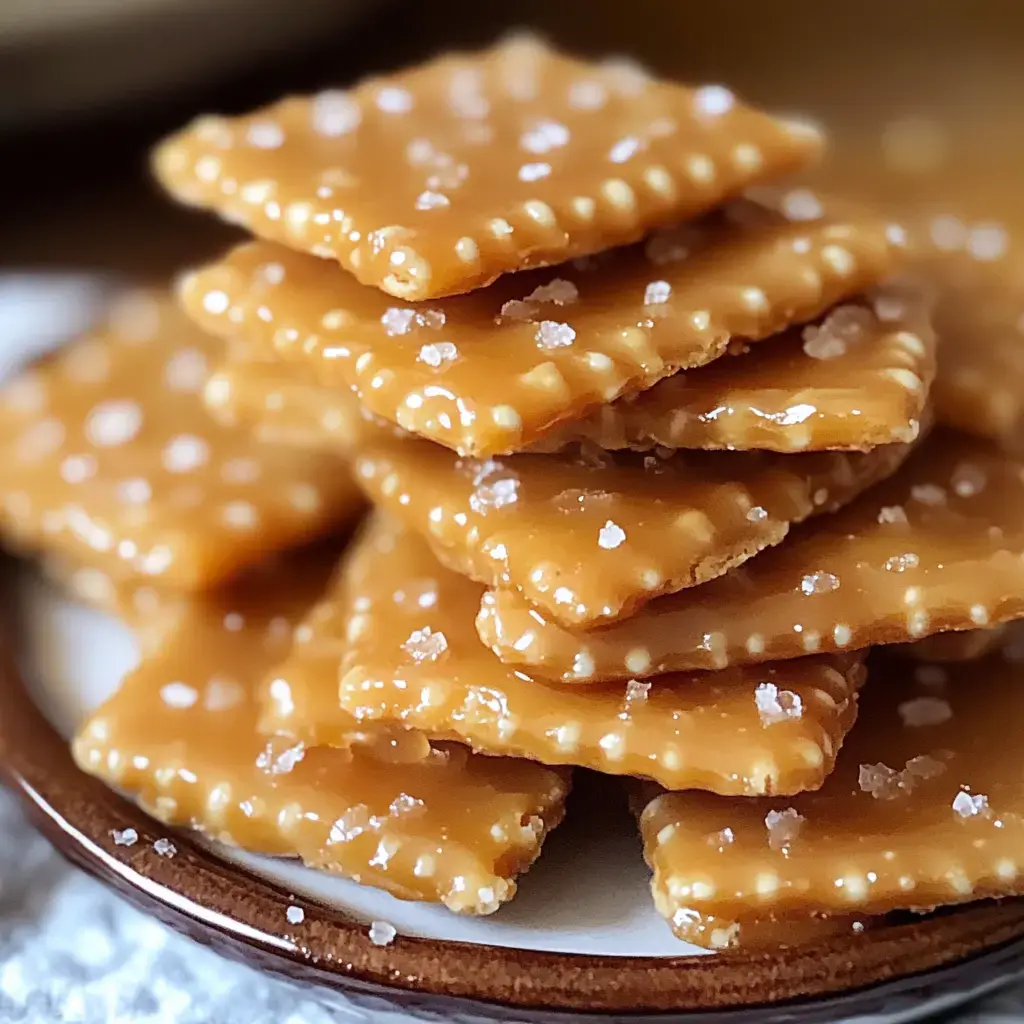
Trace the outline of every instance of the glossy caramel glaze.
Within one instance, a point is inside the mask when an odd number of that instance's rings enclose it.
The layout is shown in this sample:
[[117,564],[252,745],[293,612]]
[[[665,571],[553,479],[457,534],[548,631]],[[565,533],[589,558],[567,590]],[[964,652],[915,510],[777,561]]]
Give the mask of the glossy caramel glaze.
[[15,545],[56,553],[115,575],[134,574],[172,587],[198,588],[210,586],[277,549],[295,545],[343,524],[357,513],[362,504],[344,463],[326,454],[308,454],[262,443],[243,430],[227,429],[213,422],[202,407],[201,394],[211,365],[222,356],[223,343],[200,332],[159,293],[131,290],[112,305],[105,324],[29,369],[0,390],[0,530]]
[[240,335],[261,351],[313,362],[322,381],[331,387],[349,385],[372,413],[464,454],[485,455],[521,450],[558,427],[620,397],[636,394],[681,369],[703,366],[725,354],[733,340],[760,342],[870,288],[892,270],[901,254],[901,239],[881,219],[835,205],[815,218],[792,220],[774,208],[743,199],[701,221],[652,236],[647,242],[548,270],[508,276],[490,287],[467,295],[407,306],[360,284],[331,264],[265,242],[243,246],[184,280],[181,293],[186,308],[203,328],[226,337]]
[[908,444],[885,445],[866,453],[827,452],[786,455],[772,453],[678,452],[668,457],[584,450],[556,455],[519,455],[490,460],[464,459],[430,442],[380,437],[364,441],[355,460],[355,476],[371,499],[429,539],[442,561],[485,583],[509,588],[562,624],[589,628],[630,615],[654,597],[706,582],[784,538],[790,524],[843,505],[873,483],[891,474],[911,451]]
[[346,743],[351,733],[351,715],[368,727],[408,725],[437,739],[462,741],[485,753],[523,756],[546,763],[583,765],[607,773],[646,776],[674,788],[693,787],[733,794],[794,792],[821,785],[856,714],[856,693],[864,676],[859,657],[828,657],[708,674],[664,676],[653,684],[614,684],[583,689],[539,682],[502,665],[479,641],[472,624],[482,587],[440,566],[423,540],[378,514],[355,544],[332,588],[299,629],[297,646],[264,687],[262,729],[309,743]]
[[240,118],[202,117],[157,149],[154,164],[162,183],[178,199],[211,209],[269,239],[340,262],[361,281],[407,301],[471,291],[510,271],[559,262],[633,241],[654,227],[692,218],[754,183],[806,166],[819,154],[821,138],[808,127],[775,120],[742,104],[720,85],[696,89],[653,80],[636,65],[620,62],[590,63],[568,58],[529,38],[515,37],[474,55],[445,55],[419,67],[364,81],[352,90],[289,98]]
[[419,760],[390,756],[394,749],[408,749],[379,730],[372,736],[352,722],[356,743],[348,749],[309,748],[256,734],[259,680],[289,651],[294,625],[323,588],[329,564],[317,558],[298,561],[192,603],[126,679],[121,689],[83,724],[73,744],[79,766],[136,797],[148,811],[164,822],[201,829],[215,839],[257,852],[298,857],[311,866],[342,874],[407,899],[438,901],[458,912],[489,913],[515,894],[514,876],[535,860],[546,832],[561,820],[568,777],[528,762],[475,756],[457,745],[438,747]]
[[813,324],[794,327],[737,357],[722,359],[694,371],[680,371],[633,398],[623,398],[545,437],[534,450],[554,450],[575,440],[587,440],[606,450],[632,448],[766,449],[785,453],[822,449],[861,450],[916,438],[935,372],[935,338],[920,303],[906,301],[896,290],[877,289],[871,302],[844,303]]
[[717,580],[651,603],[631,618],[588,633],[566,629],[506,589],[486,595],[478,621],[479,634],[505,661],[550,678],[580,681],[634,677],[625,660],[643,650],[649,658],[648,675],[677,670],[720,667],[920,639],[939,632],[995,625],[1024,615],[1024,463],[995,449],[992,444],[941,431],[929,438],[898,475],[875,488],[848,509],[810,523],[779,546]]
[[699,792],[653,794],[640,815],[646,857],[655,872],[652,887],[657,905],[683,939],[718,947],[744,943],[743,921],[771,913],[782,919],[813,914],[878,914],[897,909],[929,910],[937,906],[1022,893],[1021,851],[1024,847],[1024,776],[1014,744],[1006,742],[1006,722],[1019,721],[1024,712],[1021,664],[994,654],[983,661],[954,666],[918,665],[894,658],[872,663],[872,681],[862,697],[865,728],[855,729],[840,754],[836,769],[818,792],[801,794],[789,800],[730,800]]

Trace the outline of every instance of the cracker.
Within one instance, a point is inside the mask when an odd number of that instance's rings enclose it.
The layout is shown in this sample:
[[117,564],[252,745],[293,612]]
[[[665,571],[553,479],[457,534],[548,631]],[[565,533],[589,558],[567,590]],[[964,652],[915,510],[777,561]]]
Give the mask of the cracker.
[[164,586],[191,589],[212,586],[274,550],[299,544],[339,526],[354,516],[362,505],[345,464],[330,455],[300,452],[261,443],[244,430],[225,429],[206,416],[200,396],[211,364],[221,357],[223,344],[199,332],[159,293],[132,290],[113,305],[106,324],[33,367],[0,390],[0,527],[6,540],[29,549],[54,553],[121,577],[127,573],[158,580]]
[[401,898],[444,903],[451,911],[488,914],[515,894],[515,876],[537,857],[545,833],[562,819],[567,776],[528,762],[475,756],[457,745],[439,746],[418,761],[381,757],[387,747],[362,741],[346,749],[308,748],[257,735],[259,681],[290,649],[293,626],[322,589],[326,573],[323,559],[265,574],[259,586],[251,582],[194,600],[172,630],[149,648],[121,688],[81,728],[72,746],[79,766],[138,799],[148,812],[167,824],[194,826],[217,840],[255,852],[300,858],[307,864],[380,887]]
[[874,302],[852,302],[834,308],[813,324],[795,327],[735,358],[724,358],[698,370],[678,372],[635,397],[621,399],[543,438],[536,449],[552,451],[574,441],[588,441],[605,450],[667,448],[762,449],[788,453],[809,450],[866,450],[882,444],[913,441],[917,437],[935,372],[935,339],[922,308],[887,305],[897,299],[883,289],[875,293]]
[[821,138],[808,127],[776,120],[741,104],[721,85],[694,89],[652,79],[634,64],[585,62],[564,56],[538,42],[519,37],[473,55],[445,55],[419,67],[364,81],[352,90],[289,98],[240,118],[202,117],[158,148],[153,164],[164,186],[180,200],[212,210],[262,236],[341,263],[361,281],[407,301],[473,290],[508,272],[560,262],[636,240],[653,227],[692,218],[752,184],[806,166],[819,153]]
[[790,524],[843,505],[870,485],[892,473],[910,451],[910,445],[887,445],[865,453],[826,452],[783,455],[773,453],[678,452],[668,458],[592,451],[554,455],[525,454],[490,460],[465,459],[428,442],[379,436],[362,444],[355,462],[355,476],[371,499],[428,538],[441,560],[483,582],[512,589],[561,624],[590,628],[630,615],[652,598],[709,581],[785,537]]
[[940,431],[928,439],[898,475],[875,488],[849,508],[806,525],[783,544],[717,580],[649,604],[634,617],[588,633],[566,629],[507,590],[486,595],[478,622],[481,637],[507,662],[550,678],[582,681],[633,677],[625,660],[641,650],[651,659],[646,675],[790,658],[825,651],[852,650],[919,639],[938,633],[995,625],[1024,616],[1024,462],[1002,453],[989,443]]
[[583,765],[609,774],[646,776],[674,788],[704,788],[728,794],[789,793],[821,785],[856,714],[856,693],[864,677],[860,657],[826,657],[719,673],[664,676],[652,684],[613,684],[582,689],[542,683],[502,665],[478,640],[473,625],[482,587],[442,567],[420,537],[377,515],[354,546],[332,588],[299,629],[300,642],[266,685],[261,729],[305,743],[346,743],[353,716],[369,728],[407,725],[439,740],[459,740],[485,753],[526,757],[554,765]]
[[1024,842],[1024,775],[1014,745],[1006,742],[1006,723],[1024,716],[1024,680],[1020,663],[1005,662],[997,653],[977,664],[919,666],[915,673],[895,659],[872,665],[873,683],[862,695],[862,725],[852,731],[835,768],[820,790],[784,800],[732,800],[701,793],[660,793],[647,802],[640,819],[657,905],[683,939],[718,947],[744,943],[744,921],[762,916],[880,914],[899,909],[921,910],[978,899],[1024,894],[1021,854]]
[[181,295],[188,312],[206,329],[224,336],[241,335],[257,350],[315,363],[320,380],[333,387],[349,384],[373,414],[469,456],[519,451],[559,427],[623,396],[635,395],[678,370],[702,366],[724,355],[732,341],[762,342],[794,323],[804,323],[870,287],[891,271],[900,253],[882,220],[836,207],[816,219],[791,221],[772,208],[745,199],[701,221],[653,236],[647,243],[548,270],[509,276],[481,292],[427,303],[403,305],[345,275],[330,264],[265,242],[245,245],[184,280]]

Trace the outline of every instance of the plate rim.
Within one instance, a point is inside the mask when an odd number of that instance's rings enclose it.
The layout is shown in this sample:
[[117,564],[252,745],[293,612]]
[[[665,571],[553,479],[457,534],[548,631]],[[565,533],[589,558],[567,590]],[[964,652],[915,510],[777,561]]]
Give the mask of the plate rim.
[[[710,956],[630,957],[553,952],[399,935],[389,947],[373,945],[366,924],[303,895],[304,921],[290,925],[285,912],[298,898],[277,884],[219,856],[184,831],[166,827],[75,765],[68,746],[39,710],[17,665],[16,629],[0,623],[0,780],[14,793],[33,822],[63,856],[175,930],[263,970],[351,995],[364,994],[402,1005],[502,1015],[512,1010],[538,1015],[625,1014],[636,1020],[665,1015],[692,1014],[722,1022],[752,1010],[787,1010],[787,1020],[826,1020],[827,1007],[842,1001],[844,1012],[861,1012],[910,988],[960,985],[966,989],[1007,975],[1013,962],[1024,965],[1024,899],[970,905],[937,916],[775,953],[735,951]],[[130,847],[113,843],[113,829],[135,828],[140,839]],[[172,834],[177,851],[173,857],[158,856],[151,844]]]

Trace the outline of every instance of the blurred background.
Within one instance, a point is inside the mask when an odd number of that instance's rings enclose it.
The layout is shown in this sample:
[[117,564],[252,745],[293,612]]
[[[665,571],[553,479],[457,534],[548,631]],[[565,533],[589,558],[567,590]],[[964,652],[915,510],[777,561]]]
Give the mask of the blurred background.
[[814,0],[518,0],[514,3],[387,0],[0,0],[0,146],[5,157],[0,200],[0,269],[109,268],[155,277],[221,247],[231,231],[161,200],[147,178],[145,153],[153,141],[201,110],[237,111],[284,93],[352,82],[367,72],[398,66],[449,47],[473,46],[516,26],[529,26],[569,49],[591,54],[624,53],[682,80],[725,82],[749,99],[775,110],[808,114],[831,129],[836,144],[823,174],[829,184],[867,195],[905,194],[955,202],[971,216],[1013,220],[1024,161],[1024,5],[1008,0],[864,0],[854,5]]

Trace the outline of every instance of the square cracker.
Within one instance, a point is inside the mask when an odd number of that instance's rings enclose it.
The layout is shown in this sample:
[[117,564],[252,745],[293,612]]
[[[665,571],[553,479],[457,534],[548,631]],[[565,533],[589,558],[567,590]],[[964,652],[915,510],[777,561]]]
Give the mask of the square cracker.
[[159,579],[163,585],[191,589],[211,586],[274,550],[299,544],[342,525],[359,511],[361,502],[344,463],[328,454],[305,453],[260,442],[246,430],[229,429],[215,423],[204,410],[201,395],[211,365],[223,357],[223,343],[200,332],[160,292],[134,291],[124,294],[110,309],[107,323],[34,366],[0,390],[0,531],[15,544],[62,555],[122,577],[126,574]]
[[635,676],[627,663],[639,649],[651,660],[646,674],[753,663],[916,640],[947,631],[992,626],[1024,616],[1024,463],[986,442],[943,431],[930,436],[901,472],[834,516],[822,517],[794,532],[785,543],[714,581],[651,603],[631,618],[588,633],[566,629],[508,590],[486,595],[478,622],[481,637],[505,662],[549,678],[602,680]]
[[655,235],[644,245],[617,250],[549,270],[508,276],[484,291],[407,306],[357,282],[328,263],[266,243],[244,245],[182,281],[182,301],[202,328],[226,337],[241,336],[257,351],[312,362],[325,385],[353,387],[364,406],[381,418],[465,454],[488,455],[522,450],[556,429],[620,397],[635,395],[679,370],[705,365],[724,355],[733,340],[762,343],[792,324],[805,322],[874,285],[891,270],[900,253],[883,220],[834,205],[813,218],[792,221],[771,206],[742,199],[700,221]]
[[862,696],[861,720],[844,745],[835,770],[820,789],[785,800],[731,800],[700,793],[653,793],[638,802],[646,858],[652,867],[655,902],[681,938],[717,948],[745,943],[744,924],[771,913],[781,920],[882,913],[900,909],[929,910],[937,906],[1024,893],[1024,773],[1014,745],[1006,742],[1005,723],[1024,716],[1022,667],[995,654],[980,662],[953,666],[921,665],[914,671],[904,661],[890,659],[871,664],[872,682]]
[[856,714],[856,693],[864,676],[860,657],[826,657],[717,673],[663,676],[651,685],[632,683],[579,688],[542,683],[501,664],[478,640],[473,623],[482,587],[442,567],[420,537],[377,515],[354,544],[331,588],[300,628],[292,654],[267,681],[261,729],[309,744],[348,742],[353,716],[369,728],[408,726],[441,740],[459,740],[484,753],[527,757],[548,764],[583,765],[606,773],[646,776],[674,788],[703,788],[727,794],[790,793],[821,785]]
[[694,89],[653,80],[633,65],[588,63],[561,55],[538,42],[518,37],[476,54],[443,56],[419,67],[365,81],[352,90],[289,98],[239,118],[202,117],[156,150],[155,169],[166,188],[180,200],[211,209],[265,237],[340,262],[361,281],[408,301],[478,289],[508,271],[556,263],[635,240],[654,227],[694,217],[750,185],[807,165],[818,153],[821,139],[806,127],[779,121],[743,105],[721,86]]
[[[82,725],[73,744],[79,766],[133,796],[161,822],[198,828],[216,839],[255,852],[300,858],[307,864],[383,888],[399,898],[440,902],[456,912],[490,914],[516,893],[515,876],[535,860],[546,832],[561,820],[568,783],[566,774],[524,761],[476,756],[456,745],[429,748],[418,735],[399,733],[392,744],[351,721],[355,743],[347,749],[307,748],[260,737],[257,731],[259,681],[290,650],[293,626],[322,589],[331,564],[318,557],[289,561],[238,585],[189,601],[172,627],[147,646],[140,663],[115,694]],[[415,750],[427,755],[409,760]]]
[[569,452],[556,455],[524,454],[489,460],[465,459],[429,442],[380,436],[363,441],[355,462],[355,476],[371,499],[427,538],[443,562],[483,582],[515,591],[555,621],[588,630],[629,616],[652,598],[704,583],[783,539],[791,524],[843,505],[872,484],[894,472],[912,448],[905,444],[883,446],[864,453],[822,452],[787,455],[764,452],[678,452],[666,458],[635,453]]

